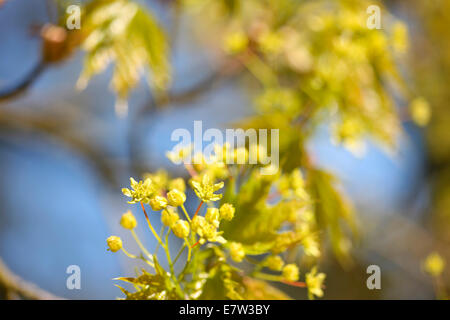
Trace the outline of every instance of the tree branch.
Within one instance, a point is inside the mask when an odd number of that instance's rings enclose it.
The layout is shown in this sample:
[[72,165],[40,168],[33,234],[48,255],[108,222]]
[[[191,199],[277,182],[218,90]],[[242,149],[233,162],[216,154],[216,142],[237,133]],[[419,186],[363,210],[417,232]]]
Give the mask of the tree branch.
[[106,159],[104,153],[97,147],[91,144],[88,140],[70,133],[67,129],[68,123],[60,120],[50,120],[49,117],[44,115],[39,117],[27,115],[23,113],[0,110],[0,129],[7,129],[25,132],[37,133],[43,133],[55,138],[77,151],[91,161],[92,163],[98,170],[104,179],[114,187],[118,186],[118,184],[115,173],[115,168]]
[[27,75],[17,84],[9,88],[0,89],[0,102],[16,97],[21,94],[25,92],[38,78],[45,69],[46,65],[43,61],[39,61]]
[[26,299],[39,300],[60,300],[65,298],[54,295],[40,288],[34,284],[30,282],[25,281],[20,277],[12,272],[6,265],[0,257],[0,286],[4,287],[6,292],[6,296],[21,297]]

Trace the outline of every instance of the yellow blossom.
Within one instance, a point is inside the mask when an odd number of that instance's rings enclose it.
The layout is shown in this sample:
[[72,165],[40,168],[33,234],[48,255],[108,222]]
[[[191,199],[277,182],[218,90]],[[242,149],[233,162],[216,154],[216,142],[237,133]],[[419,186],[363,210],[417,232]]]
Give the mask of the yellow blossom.
[[197,233],[200,230],[204,227],[207,223],[204,217],[202,216],[197,215],[192,219],[191,226],[192,230]]
[[280,256],[274,255],[272,255],[267,258],[265,263],[268,268],[275,271],[281,271],[284,265],[284,262]]
[[285,280],[290,282],[294,282],[298,280],[299,278],[299,270],[296,264],[287,264],[282,270],[282,275]]
[[166,208],[162,213],[161,215],[161,219],[162,223],[166,226],[171,227],[179,220],[179,218],[178,214],[171,209],[170,208]]
[[167,195],[167,197],[169,205],[173,206],[174,207],[181,206],[186,201],[186,197],[185,193],[177,189],[172,189],[174,190],[169,191]]
[[217,228],[219,227],[219,210],[216,208],[208,208],[206,213],[205,216],[206,221],[213,225]]
[[187,221],[179,219],[172,227],[173,232],[177,237],[181,238],[185,238],[189,235],[190,229],[189,224]]
[[132,200],[127,202],[131,204],[139,202],[148,203],[153,196],[155,192],[155,187],[150,178],[147,178],[143,181],[138,182],[132,178],[130,178],[130,184],[132,189],[124,188],[122,190],[123,194],[128,197],[132,198]]
[[234,260],[236,262],[241,262],[245,256],[245,252],[243,247],[241,243],[233,242],[230,245],[230,255],[233,261]]
[[216,201],[221,199],[222,198],[222,194],[214,194],[214,192],[224,187],[224,182],[222,182],[214,184],[209,176],[210,175],[204,174],[202,178],[201,182],[199,182],[195,180],[191,180],[191,184],[196,194],[203,202]]
[[133,229],[137,226],[137,222],[135,217],[134,216],[131,211],[127,211],[127,212],[123,214],[120,221],[120,225],[124,228],[129,230]]
[[319,244],[316,237],[312,234],[310,234],[305,237],[301,242],[304,248],[305,254],[316,258],[320,256],[320,253]]
[[161,196],[155,196],[155,197],[151,199],[149,203],[153,211],[159,211],[165,208],[167,208],[166,207],[168,203],[167,199]]
[[310,272],[306,274],[306,283],[308,290],[308,296],[310,300],[314,299],[314,296],[321,297],[323,296],[323,291],[322,286],[326,276],[324,273],[318,273],[317,275],[317,267],[313,267]]
[[219,210],[220,218],[225,220],[229,221],[233,219],[235,213],[235,209],[232,204],[228,203],[224,203],[220,208]]
[[432,276],[433,276],[435,277],[441,275],[445,267],[445,261],[438,253],[434,252],[427,256],[427,257],[424,262],[423,267],[426,272]]
[[122,247],[122,241],[120,237],[115,236],[111,236],[107,238],[107,244],[109,248],[110,251],[115,252],[119,251]]

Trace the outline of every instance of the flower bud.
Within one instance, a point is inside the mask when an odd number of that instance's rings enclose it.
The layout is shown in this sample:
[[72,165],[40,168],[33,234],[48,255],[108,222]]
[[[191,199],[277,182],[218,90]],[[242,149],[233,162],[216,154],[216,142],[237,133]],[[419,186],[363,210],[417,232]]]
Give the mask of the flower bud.
[[224,40],[224,50],[230,54],[235,54],[243,51],[247,48],[248,42],[248,38],[245,33],[241,32],[235,32],[226,36]]
[[233,242],[230,245],[230,255],[233,261],[234,260],[236,262],[241,262],[245,256],[245,252],[241,243]]
[[199,236],[209,241],[212,241],[216,239],[218,234],[217,230],[215,226],[205,221],[205,223],[202,227],[198,232]]
[[189,224],[187,221],[183,220],[179,220],[173,225],[172,229],[175,235],[180,238],[185,238],[189,235],[190,229]]
[[182,192],[185,192],[186,187],[185,182],[182,178],[177,178],[172,180],[171,180],[168,185],[168,189],[171,190],[176,189]]
[[281,271],[284,265],[284,262],[281,257],[277,256],[269,256],[266,261],[266,264],[269,269],[276,271]]
[[202,216],[196,216],[192,219],[191,223],[191,227],[194,233],[195,231],[196,233],[206,225],[207,223],[204,217]]
[[166,207],[168,202],[167,199],[161,196],[155,196],[155,197],[151,199],[149,203],[153,211],[159,211],[165,208]]
[[425,259],[424,266],[425,271],[432,276],[439,276],[443,271],[445,267],[445,263],[444,259],[437,253],[435,252],[431,254]]
[[219,227],[219,210],[216,208],[208,208],[206,213],[205,216],[206,221],[215,226],[216,228]]
[[128,211],[122,215],[120,222],[120,224],[123,228],[131,230],[135,228],[137,226],[137,222],[135,217],[134,216],[131,211]]
[[107,238],[107,244],[108,246],[110,251],[115,252],[119,251],[122,247],[122,241],[120,237],[114,236],[109,236],[111,237]]
[[179,217],[177,213],[170,209],[167,209],[163,211],[161,215],[161,219],[162,223],[166,226],[171,227],[179,220]]
[[167,197],[169,205],[176,207],[181,205],[186,201],[186,197],[185,193],[178,190],[179,189],[174,189],[169,192],[168,191]]
[[221,206],[219,212],[220,214],[220,218],[228,221],[232,220],[234,216],[235,210],[235,209],[232,204],[226,203]]
[[288,264],[283,268],[282,272],[283,278],[287,281],[294,282],[298,280],[299,278],[299,271],[298,267],[294,264]]

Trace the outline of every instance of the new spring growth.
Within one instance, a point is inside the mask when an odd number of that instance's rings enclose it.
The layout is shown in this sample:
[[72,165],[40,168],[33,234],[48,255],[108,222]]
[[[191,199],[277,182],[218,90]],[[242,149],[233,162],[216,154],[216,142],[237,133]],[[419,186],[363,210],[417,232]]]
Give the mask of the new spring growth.
[[177,237],[182,238],[187,238],[190,232],[190,229],[189,224],[187,221],[179,219],[172,227],[173,232]]
[[268,268],[274,271],[280,271],[283,269],[284,263],[284,262],[280,256],[275,255],[271,255],[266,259],[265,264]]
[[232,204],[226,203],[222,205],[219,210],[220,218],[225,220],[227,221],[231,221],[233,218],[235,213],[235,209]]
[[233,261],[234,260],[236,262],[240,262],[243,260],[245,256],[245,252],[243,247],[241,243],[233,242],[230,245],[230,255]]
[[122,190],[123,194],[128,197],[133,198],[127,203],[131,204],[141,202],[148,203],[153,196],[155,192],[154,185],[153,186],[152,181],[149,177],[143,181],[138,182],[132,178],[130,178],[130,184],[132,189],[124,188]]
[[192,219],[191,225],[193,232],[197,233],[200,237],[199,243],[202,244],[208,241],[214,242],[225,243],[225,239],[221,236],[220,237],[221,232],[218,232],[216,227],[212,224],[207,221],[203,216],[197,216]]
[[294,282],[298,280],[299,278],[299,271],[298,267],[294,264],[287,264],[282,270],[282,275],[285,280],[290,282]]
[[[163,292],[174,299],[198,297],[198,291],[190,291],[194,284],[189,282],[183,273],[177,276],[174,271],[174,264],[182,260],[182,253],[188,249],[184,271],[188,267],[208,273],[210,267],[217,271],[222,267],[224,274],[232,271],[230,262],[242,262],[247,255],[254,255],[240,242],[228,242],[224,237],[226,228],[220,230],[222,220],[231,221],[238,212],[230,202],[216,207],[210,202],[219,200],[223,197],[218,190],[224,186],[224,182],[215,183],[223,179],[228,179],[232,173],[227,167],[222,167],[220,158],[217,163],[201,163],[201,166],[191,167],[195,172],[189,182],[200,202],[194,214],[189,214],[184,206],[186,186],[182,178],[171,179],[165,171],[146,174],[143,181],[130,180],[131,189],[123,189],[123,193],[132,199],[130,203],[139,202],[151,231],[166,253],[170,272],[157,268],[152,256],[140,242],[133,230],[137,224],[136,219],[130,211],[123,214],[120,222],[123,227],[130,230],[145,256],[139,256],[128,253],[123,247],[120,238],[114,236],[107,239],[109,250],[114,252],[121,250],[129,257],[135,259],[143,259],[155,269],[156,275],[147,274],[152,277],[167,277],[167,284],[149,289],[156,297],[161,298]],[[284,189],[277,206],[273,207],[273,214],[283,214],[285,222],[290,224],[293,230],[283,230],[278,226],[268,226],[267,234],[276,234],[271,246],[260,254],[267,256],[263,263],[255,264],[255,276],[268,281],[279,281],[294,285],[299,278],[299,268],[293,264],[286,265],[279,254],[291,247],[302,244],[307,254],[315,256],[319,253],[318,249],[319,243],[315,237],[315,226],[314,214],[306,210],[305,184],[300,169],[287,174],[276,176],[265,176],[254,172],[248,176],[250,186],[272,184]],[[165,227],[169,227],[174,236],[185,240],[174,259],[170,257],[168,237],[170,233],[166,232],[165,239],[157,234],[152,225],[145,209],[145,205],[149,205],[153,210],[161,213],[161,222]],[[311,296],[319,296],[321,292],[322,274],[312,273],[308,277]],[[226,298],[242,298],[236,293],[238,282],[232,281],[226,276],[223,280],[227,291]],[[214,255],[224,261],[225,265],[204,267],[204,256]],[[274,271],[281,272],[281,275],[265,274],[259,271],[262,266]],[[204,213],[200,210],[207,201],[208,206]],[[132,297],[134,293],[125,291],[126,297]],[[235,152],[241,155],[246,152],[242,149]],[[182,157],[185,152],[171,154]],[[239,199],[231,197],[230,200],[239,203]],[[185,217],[181,218],[179,210],[183,210]],[[209,241],[207,249],[200,247]],[[143,289],[139,289],[136,294],[141,294]],[[194,273],[192,277],[199,281]],[[307,286],[304,282],[300,286]],[[240,277],[235,273],[236,279]],[[223,251],[228,250],[228,255]]]
[[174,189],[167,193],[167,199],[170,206],[177,207],[183,205],[186,200],[186,196],[185,193],[177,189]]
[[122,215],[120,222],[120,224],[123,228],[131,230],[135,228],[136,228],[137,224],[136,218],[134,216],[131,211],[128,211]]
[[164,225],[169,227],[172,228],[172,227],[179,219],[179,215],[170,208],[169,208],[165,210],[164,210],[161,215],[161,220]]
[[208,208],[206,213],[205,216],[206,221],[211,224],[215,226],[214,227],[218,228],[220,223],[219,218],[219,210],[216,208]]
[[326,277],[327,276],[323,273],[317,273],[317,267],[313,267],[310,272],[306,274],[306,284],[308,289],[308,293],[309,299],[313,299],[315,297],[313,296],[322,297],[323,295],[323,288],[322,290],[323,283]]
[[215,194],[214,192],[224,187],[224,182],[214,184],[208,174],[204,174],[200,182],[191,179],[191,184],[198,198],[200,198],[203,202],[216,201],[220,200],[222,198],[222,194]]
[[192,230],[193,232],[197,233],[207,224],[206,219],[202,216],[195,216],[192,220],[191,224]]
[[167,207],[168,201],[167,199],[162,196],[156,196],[150,200],[149,203],[153,211],[159,211]]
[[107,244],[109,248],[108,250],[113,251],[111,252],[116,252],[122,249],[122,241],[120,237],[115,236],[111,236],[107,238]]

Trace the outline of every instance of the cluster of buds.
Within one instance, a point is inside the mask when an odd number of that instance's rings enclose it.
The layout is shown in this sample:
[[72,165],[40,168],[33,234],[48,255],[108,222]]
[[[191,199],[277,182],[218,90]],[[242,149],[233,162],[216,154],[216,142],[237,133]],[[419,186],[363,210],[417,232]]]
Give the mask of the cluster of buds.
[[244,259],[245,255],[245,251],[242,244],[237,242],[232,242],[230,245],[230,257],[236,262],[240,262]]
[[[162,171],[152,174],[146,174],[144,180],[138,182],[132,178],[130,179],[131,189],[126,188],[122,189],[123,194],[131,198],[130,203],[136,203],[147,204],[156,212],[161,211],[161,220],[164,226],[169,227],[173,232],[175,236],[186,239],[192,232],[200,237],[198,243],[203,244],[207,241],[213,242],[226,243],[225,239],[220,235],[223,233],[218,231],[221,219],[229,221],[234,217],[235,209],[231,204],[227,203],[223,204],[220,208],[210,207],[206,210],[205,216],[197,215],[198,211],[191,220],[184,206],[186,199],[185,189],[186,185],[182,178],[178,178],[170,180],[166,172]],[[190,184],[201,202],[199,209],[203,203],[216,201],[221,199],[222,195],[215,192],[222,188],[224,184],[223,182],[215,183],[213,178],[207,173],[191,178]],[[127,229],[132,229],[136,227],[137,223],[133,215],[130,212],[122,216],[121,225]],[[185,148],[180,150],[171,152],[167,155],[174,160],[178,160],[184,157],[190,152],[190,148]],[[181,207],[186,216],[187,221],[180,218],[177,207]]]
[[276,255],[271,255],[266,259],[265,264],[268,268],[274,271],[280,271],[283,269],[284,263],[284,262],[280,256]]
[[282,270],[282,275],[285,280],[290,282],[294,282],[298,280],[299,278],[299,270],[296,264],[288,264],[284,266]]
[[207,241],[214,242],[225,243],[225,239],[221,236],[221,232],[218,231],[216,226],[207,221],[203,216],[197,216],[193,218],[191,223],[192,227],[192,231],[196,233],[200,238],[198,243],[203,244]]
[[[130,203],[140,203],[150,229],[161,246],[168,252],[168,231],[165,238],[157,234],[152,226],[144,205],[149,205],[154,212],[160,212],[162,224],[170,230],[175,236],[184,240],[184,244],[175,260],[179,257],[184,248],[188,248],[188,261],[193,253],[192,249],[207,242],[216,243],[215,247],[225,260],[227,250],[231,260],[240,264],[247,255],[269,254],[258,265],[254,275],[289,283],[298,282],[300,273],[296,264],[286,264],[280,254],[296,245],[302,244],[305,254],[314,257],[320,256],[319,244],[315,231],[315,219],[310,207],[303,177],[300,170],[294,170],[287,175],[279,174],[270,176],[262,175],[255,171],[251,172],[249,179],[255,179],[251,182],[264,186],[277,186],[280,196],[280,203],[274,206],[273,214],[282,215],[291,228],[280,233],[277,232],[267,248],[259,251],[246,242],[226,241],[220,228],[222,222],[233,220],[236,210],[232,203],[222,203],[219,207],[213,203],[222,199],[222,195],[219,190],[225,186],[218,176],[226,174],[220,170],[224,170],[231,176],[232,172],[224,163],[227,157],[241,158],[254,157],[260,158],[261,148],[242,148],[230,151],[226,145],[219,148],[222,153],[216,152],[216,162],[207,162],[202,154],[198,154],[196,164],[187,168],[191,176],[189,183],[200,202],[194,215],[190,215],[184,206],[187,199],[185,181],[181,178],[171,179],[165,171],[145,175],[143,181],[130,180],[131,188],[122,188],[123,194],[131,198]],[[106,239],[109,250],[113,252],[121,250],[130,258],[143,258],[152,266],[156,265],[154,258],[142,245],[133,230],[137,225],[136,217],[129,211],[124,213],[120,221],[122,227],[131,231],[140,248],[146,254],[138,256],[130,254],[123,248],[121,239],[115,235]],[[324,275],[312,270],[306,277],[313,296],[321,296]],[[182,160],[193,151],[187,147],[169,153],[168,157],[174,161]],[[258,272],[263,266],[280,274],[269,275]],[[203,203],[208,206],[206,210],[201,210]],[[249,256],[248,261],[253,262]]]

